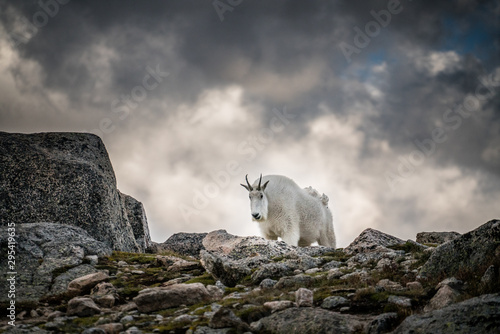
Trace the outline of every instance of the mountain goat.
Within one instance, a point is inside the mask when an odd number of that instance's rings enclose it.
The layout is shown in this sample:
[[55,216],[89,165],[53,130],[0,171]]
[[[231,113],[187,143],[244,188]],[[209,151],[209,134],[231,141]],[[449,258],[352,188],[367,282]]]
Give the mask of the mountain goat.
[[327,206],[328,198],[324,193],[321,197],[318,192],[310,187],[302,189],[290,178],[279,175],[260,176],[251,186],[248,180],[248,174],[246,180],[247,185],[240,184],[249,191],[252,220],[258,222],[262,233],[266,239],[275,240],[279,237],[289,245],[305,247],[317,242],[321,245],[336,248],[336,238],[334,232],[332,215]]

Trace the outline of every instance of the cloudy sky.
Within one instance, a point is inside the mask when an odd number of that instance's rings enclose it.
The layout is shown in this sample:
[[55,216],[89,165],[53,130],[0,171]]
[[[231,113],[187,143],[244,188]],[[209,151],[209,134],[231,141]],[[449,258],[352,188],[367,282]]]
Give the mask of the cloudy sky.
[[247,191],[239,185],[247,173],[252,181],[262,174],[286,174],[303,187],[310,185],[330,196],[339,248],[347,245],[368,226],[409,240],[418,232],[452,230],[464,233],[500,215],[500,3],[496,1],[263,1],[233,0],[199,1],[80,1],[74,0],[0,1],[0,131],[17,132],[73,131],[98,133],[106,145],[117,176],[119,189],[145,204],[153,241],[162,242],[175,232],[204,232],[222,228],[239,235],[260,235],[257,223],[251,222]]

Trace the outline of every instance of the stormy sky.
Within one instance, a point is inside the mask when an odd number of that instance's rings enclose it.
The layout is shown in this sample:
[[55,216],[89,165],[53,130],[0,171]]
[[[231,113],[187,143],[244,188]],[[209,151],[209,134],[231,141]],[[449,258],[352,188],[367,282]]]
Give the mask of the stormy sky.
[[80,1],[74,0],[0,1],[0,131],[27,133],[53,131],[93,132],[103,138],[117,176],[119,189],[144,203],[153,240],[161,243],[175,232],[206,232],[221,228],[238,235],[259,235],[258,225],[251,221],[247,191],[239,185],[247,173],[252,181],[262,173],[288,175],[302,187],[311,186],[330,197],[339,248],[347,245],[365,228],[372,227],[407,240],[422,231],[468,231],[500,215],[500,1],[260,1],[238,0],[194,1]]

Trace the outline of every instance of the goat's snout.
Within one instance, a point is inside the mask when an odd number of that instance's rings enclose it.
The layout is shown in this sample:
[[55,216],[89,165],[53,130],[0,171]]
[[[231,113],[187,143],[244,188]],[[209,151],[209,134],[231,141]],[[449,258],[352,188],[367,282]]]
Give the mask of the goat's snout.
[[252,215],[255,219],[259,220],[257,219],[260,219],[261,215],[258,213],[252,213]]

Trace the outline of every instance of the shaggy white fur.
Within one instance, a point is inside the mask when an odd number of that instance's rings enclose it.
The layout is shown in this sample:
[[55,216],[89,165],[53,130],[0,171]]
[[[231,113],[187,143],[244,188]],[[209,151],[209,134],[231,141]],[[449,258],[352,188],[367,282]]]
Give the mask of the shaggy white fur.
[[251,203],[251,209],[252,219],[258,223],[262,233],[266,239],[275,240],[279,237],[288,244],[296,246],[306,247],[315,242],[321,245],[335,248],[336,244],[332,215],[328,207],[328,197],[324,194],[320,196],[316,190],[310,187],[302,189],[290,178],[279,175],[267,175],[258,179],[251,185],[247,181],[247,185],[242,184],[249,192],[249,196]]

